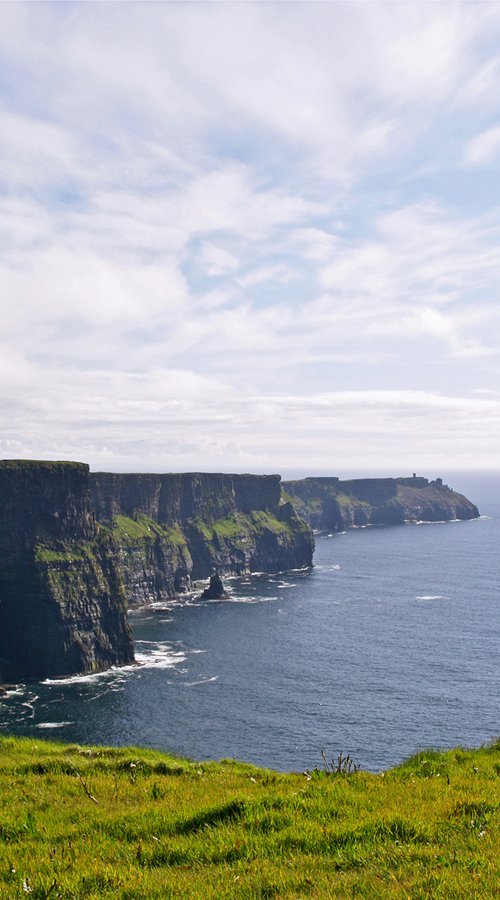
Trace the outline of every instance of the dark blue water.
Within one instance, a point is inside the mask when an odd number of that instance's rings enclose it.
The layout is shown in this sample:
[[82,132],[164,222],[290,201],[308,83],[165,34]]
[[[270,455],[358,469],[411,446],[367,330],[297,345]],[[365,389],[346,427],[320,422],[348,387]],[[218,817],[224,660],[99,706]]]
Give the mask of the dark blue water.
[[172,604],[167,610],[131,614],[141,666],[104,675],[26,686],[0,703],[0,729],[7,733],[30,734],[80,742],[151,745],[198,759],[234,757],[283,770],[311,768],[321,764],[320,752],[348,752],[364,768],[377,770],[394,764],[420,748],[480,744],[499,734],[498,699],[500,480],[490,476],[452,484],[476,501],[486,516],[472,522],[357,529],[341,535],[318,537],[314,569],[275,576],[255,576],[230,580],[231,601]]

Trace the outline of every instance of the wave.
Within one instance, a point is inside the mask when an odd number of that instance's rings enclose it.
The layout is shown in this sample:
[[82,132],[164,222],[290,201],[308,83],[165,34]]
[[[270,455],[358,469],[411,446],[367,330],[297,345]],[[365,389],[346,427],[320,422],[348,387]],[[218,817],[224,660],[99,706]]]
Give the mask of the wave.
[[134,663],[122,667],[115,666],[103,671],[89,674],[79,674],[62,678],[47,678],[41,684],[49,686],[57,686],[77,684],[91,684],[108,680],[123,681],[128,674],[135,672],[142,668],[171,668],[185,661],[186,657],[183,650],[174,649],[171,644],[141,640],[136,640],[135,645],[144,645],[144,651],[136,650]]
[[248,604],[265,603],[279,598],[276,596],[268,596],[242,595],[232,594],[225,598],[203,601],[203,604],[226,603]]
[[39,698],[39,696],[35,695],[31,698],[31,701],[26,701],[21,703],[21,706],[26,708],[30,710],[29,718],[34,718],[35,714],[35,709],[34,704]]
[[429,601],[444,600],[449,599],[449,598],[443,595],[434,595],[428,594],[430,595],[417,595],[415,599],[421,601]]
[[186,661],[186,652],[182,649],[175,649],[173,645],[163,642],[137,641],[137,644],[146,645],[143,652],[136,652],[136,660],[141,668],[153,668],[170,669]]
[[76,684],[94,683],[100,680],[109,679],[126,672],[134,670],[137,666],[134,664],[121,667],[112,667],[106,670],[89,674],[79,674],[65,677],[55,678],[48,678],[41,682],[44,686],[58,686]]
[[469,522],[475,520],[461,519],[455,517],[450,519],[440,520],[405,520],[403,524],[411,526],[434,525],[444,525]]
[[12,685],[14,686],[4,687],[4,692],[0,696],[0,702],[11,697],[15,696],[19,696],[24,694],[24,685]]
[[191,682],[181,682],[180,684],[185,687],[192,687],[215,682],[220,678],[216,675],[211,677],[201,678],[198,680]]
[[64,721],[62,722],[45,722],[36,724],[35,728],[42,729],[56,729],[77,724],[73,721]]

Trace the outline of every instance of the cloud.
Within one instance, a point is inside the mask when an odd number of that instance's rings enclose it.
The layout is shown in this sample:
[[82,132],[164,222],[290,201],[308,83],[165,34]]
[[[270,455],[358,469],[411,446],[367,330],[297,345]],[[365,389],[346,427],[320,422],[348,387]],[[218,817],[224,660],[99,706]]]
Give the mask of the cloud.
[[[481,355],[496,348],[498,318],[491,309],[491,288],[500,284],[500,265],[496,249],[500,234],[500,220],[489,215],[475,219],[459,218],[433,202],[403,207],[381,215],[375,223],[373,236],[362,241],[337,240],[330,261],[319,269],[320,287],[329,292],[313,305],[312,312],[337,321],[342,317],[357,325],[359,336],[381,334],[415,338],[429,336],[439,338],[453,354]],[[469,303],[484,318],[489,318],[492,328],[487,334],[482,327],[474,332],[473,321],[464,311]]]
[[481,436],[483,465],[500,437],[496,405],[486,407],[486,393],[499,377],[499,260],[500,220],[481,168],[493,164],[500,143],[497,122],[500,14],[495,4],[296,4],[3,4],[0,8],[0,53],[6,87],[0,107],[0,343],[2,433],[4,453],[85,457],[110,466],[217,466],[295,466],[302,458],[329,467],[333,456],[362,461],[375,452],[398,459],[458,456],[471,460],[473,429]]
[[208,242],[203,242],[201,249],[200,259],[209,276],[213,277],[233,271],[239,267],[239,262],[237,258],[227,250]]
[[464,158],[466,163],[480,166],[494,164],[500,161],[500,126],[496,126],[488,129],[475,137],[470,141],[465,150]]
[[[370,468],[411,467],[413,460],[421,466],[443,467],[445,460],[453,459],[454,466],[485,463],[494,449],[500,423],[500,399],[498,395],[455,397],[422,391],[332,391],[317,395],[282,394],[244,395],[213,379],[193,378],[188,371],[165,371],[150,381],[134,376],[122,379],[94,371],[83,381],[60,371],[57,407],[45,398],[43,381],[35,391],[31,402],[23,409],[23,420],[11,420],[11,436],[0,443],[0,450],[10,455],[49,458],[56,455],[88,459],[96,469],[104,460],[110,468],[171,470],[237,468],[251,462],[251,467],[269,471],[299,464],[309,469],[322,468],[334,473],[360,464]],[[464,441],[464,427],[469,428]]]

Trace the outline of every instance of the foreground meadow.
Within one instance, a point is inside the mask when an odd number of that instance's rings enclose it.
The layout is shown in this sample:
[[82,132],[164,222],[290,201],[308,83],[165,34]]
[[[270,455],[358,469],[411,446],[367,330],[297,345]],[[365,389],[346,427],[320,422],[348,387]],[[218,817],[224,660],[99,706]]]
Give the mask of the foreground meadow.
[[0,897],[63,898],[290,898],[490,898],[498,896],[500,742],[482,749],[421,753],[391,771],[379,774],[347,771],[336,759],[311,773],[281,774],[230,761],[195,763],[152,750],[73,746],[11,737],[0,739]]

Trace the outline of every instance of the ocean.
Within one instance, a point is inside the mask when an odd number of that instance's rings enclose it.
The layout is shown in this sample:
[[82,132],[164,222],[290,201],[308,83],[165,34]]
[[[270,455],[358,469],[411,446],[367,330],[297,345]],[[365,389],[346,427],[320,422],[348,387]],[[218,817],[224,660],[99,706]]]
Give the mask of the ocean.
[[235,758],[283,771],[311,769],[322,765],[321,750],[331,759],[341,751],[366,770],[386,769],[421,749],[479,745],[499,735],[499,617],[500,475],[458,473],[444,480],[478,504],[482,518],[473,521],[353,529],[345,533],[317,535],[314,568],[271,575],[260,574],[227,580],[231,598],[223,601],[175,601],[159,609],[131,613],[139,666],[113,670],[102,674],[19,686],[0,702],[0,733],[36,736],[81,743],[152,746],[195,759]]

